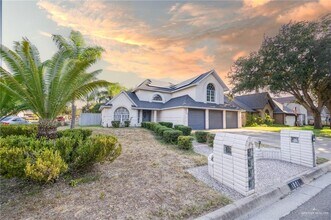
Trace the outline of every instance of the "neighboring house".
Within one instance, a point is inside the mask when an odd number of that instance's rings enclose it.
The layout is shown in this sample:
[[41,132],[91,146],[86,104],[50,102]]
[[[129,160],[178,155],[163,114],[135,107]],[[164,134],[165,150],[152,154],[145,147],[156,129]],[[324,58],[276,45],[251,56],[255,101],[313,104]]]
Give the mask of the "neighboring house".
[[[328,109],[324,106],[321,112],[321,117],[322,125],[330,125],[330,120],[329,122],[331,115]],[[313,125],[314,123],[314,117],[313,115],[309,110],[307,116],[308,120],[308,124]]]
[[243,126],[246,124],[246,120],[247,114],[251,114],[262,117],[264,119],[266,114],[275,120],[275,123],[279,124],[283,124],[293,126],[295,125],[295,116],[294,112],[290,109],[273,100],[269,93],[265,92],[257,93],[245,95],[237,96],[233,99],[230,103],[236,106],[245,110],[246,112],[242,114],[242,118]]
[[189,126],[195,129],[211,129],[234,128],[241,127],[241,108],[224,102],[224,93],[228,88],[216,72],[212,70],[178,84],[175,84],[148,79],[144,81],[131,92],[122,92],[111,100],[101,107],[102,113],[102,125],[106,127],[110,127],[113,120],[123,122],[127,120],[131,120],[131,126],[140,126],[141,122],[146,121],[151,121],[155,122],[166,121]]
[[293,96],[287,96],[289,97],[285,97],[273,98],[273,99],[278,102],[292,111],[292,112],[297,113],[298,117],[297,122],[298,120],[299,125],[307,125],[308,123],[308,113],[307,109],[303,106],[296,102],[296,98]]

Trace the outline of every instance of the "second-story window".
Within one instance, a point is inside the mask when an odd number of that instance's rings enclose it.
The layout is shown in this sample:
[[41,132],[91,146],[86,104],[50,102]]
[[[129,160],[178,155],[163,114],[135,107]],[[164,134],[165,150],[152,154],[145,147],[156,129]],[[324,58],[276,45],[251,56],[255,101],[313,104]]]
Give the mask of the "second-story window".
[[161,96],[157,94],[155,95],[154,95],[152,100],[155,101],[162,102],[163,101]]
[[207,86],[207,102],[215,102],[215,88],[213,84],[209,83]]

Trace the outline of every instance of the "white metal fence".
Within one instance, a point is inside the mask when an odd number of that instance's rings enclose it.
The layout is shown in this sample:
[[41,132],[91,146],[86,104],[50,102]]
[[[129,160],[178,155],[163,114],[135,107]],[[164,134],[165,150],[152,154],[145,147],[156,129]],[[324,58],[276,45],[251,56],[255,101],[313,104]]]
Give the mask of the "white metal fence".
[[79,118],[79,125],[82,126],[100,125],[101,125],[101,113],[82,113]]

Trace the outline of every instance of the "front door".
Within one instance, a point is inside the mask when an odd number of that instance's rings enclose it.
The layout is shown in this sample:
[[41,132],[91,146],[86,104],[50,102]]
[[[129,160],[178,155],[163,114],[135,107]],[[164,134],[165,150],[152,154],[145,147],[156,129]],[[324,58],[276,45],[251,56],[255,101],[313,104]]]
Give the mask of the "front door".
[[143,122],[147,121],[151,121],[151,117],[152,111],[150,110],[143,110],[142,115],[142,120]]

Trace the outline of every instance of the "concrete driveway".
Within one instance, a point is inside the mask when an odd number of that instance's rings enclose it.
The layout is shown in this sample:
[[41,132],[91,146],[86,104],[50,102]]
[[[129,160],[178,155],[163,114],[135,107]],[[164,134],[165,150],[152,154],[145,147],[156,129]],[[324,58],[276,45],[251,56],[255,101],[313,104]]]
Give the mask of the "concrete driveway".
[[[256,141],[261,141],[262,146],[263,145],[268,145],[274,147],[280,147],[280,133],[276,132],[260,131],[244,129],[222,129],[218,130],[209,130],[209,132],[215,133],[219,132],[236,133],[253,137]],[[317,156],[326,158],[330,160],[331,160],[331,138],[317,137],[315,145],[316,146],[316,150]]]

